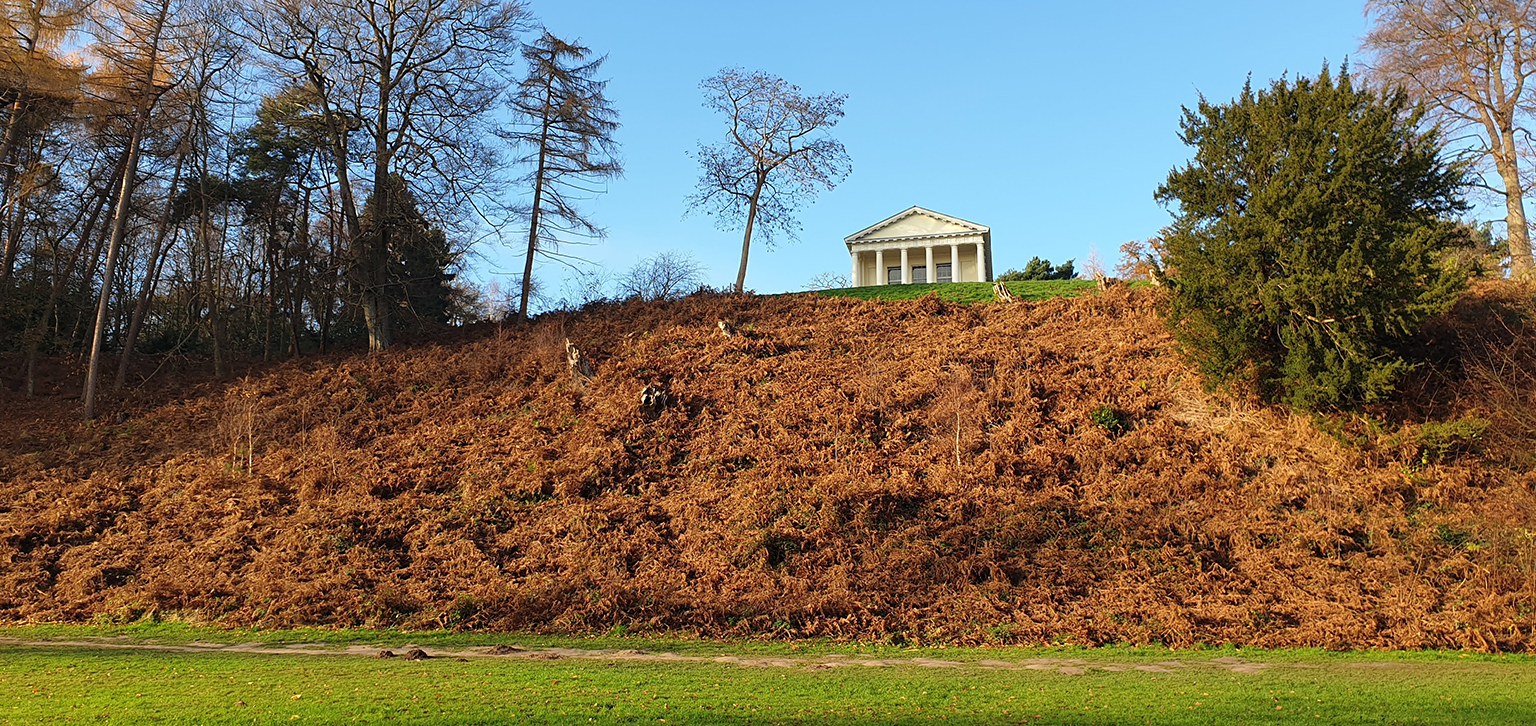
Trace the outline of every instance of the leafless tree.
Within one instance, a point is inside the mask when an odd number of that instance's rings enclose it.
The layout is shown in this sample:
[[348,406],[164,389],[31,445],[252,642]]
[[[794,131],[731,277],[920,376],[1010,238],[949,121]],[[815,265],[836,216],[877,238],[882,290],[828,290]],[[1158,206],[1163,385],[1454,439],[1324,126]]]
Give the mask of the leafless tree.
[[1522,156],[1531,153],[1531,112],[1536,103],[1531,82],[1536,73],[1536,0],[1367,0],[1366,11],[1373,24],[1362,45],[1372,58],[1371,71],[1379,81],[1402,86],[1431,107],[1446,128],[1463,131],[1468,150],[1480,162],[1490,162],[1501,184],[1482,186],[1505,198],[1512,271],[1522,278],[1533,274],[1532,247],[1523,203]]
[[388,178],[397,173],[418,199],[434,204],[437,217],[450,217],[484,198],[499,166],[487,142],[489,117],[507,84],[518,33],[523,30],[526,12],[516,0],[250,0],[243,12],[246,37],[274,59],[274,67],[310,89],[318,99],[330,141],[364,315],[372,351],[390,346],[390,318],[386,297],[390,226],[380,225],[365,236],[350,182],[350,140],[354,132],[369,139],[364,173],[372,175],[375,202],[390,209]]
[[586,269],[576,268],[563,282],[561,288],[561,297],[556,306],[562,309],[571,310],[578,309],[590,303],[608,299],[614,278],[614,273],[604,267],[595,267]]
[[123,107],[127,126],[124,171],[120,183],[95,321],[83,400],[85,419],[94,419],[100,363],[103,353],[109,303],[113,290],[117,265],[131,214],[142,141],[153,110],[159,100],[174,84],[167,69],[172,36],[170,21],[174,0],[109,0],[101,16],[97,52],[106,62],[108,70],[94,79],[104,97],[115,101]]
[[172,134],[168,152],[175,160],[167,190],[167,198],[156,222],[153,240],[139,287],[139,292],[122,341],[122,349],[113,391],[121,391],[127,381],[134,348],[140,334],[170,246],[174,243],[172,224],[175,196],[181,192],[181,182],[192,156],[200,150],[194,140],[201,126],[207,123],[209,98],[226,79],[240,54],[222,25],[218,7],[209,3],[198,2],[181,9],[183,24],[178,30],[177,39],[182,59],[180,77],[163,101],[163,105],[172,107],[170,114],[175,117],[180,130]]
[[18,181],[24,177],[22,161],[12,158],[27,127],[37,125],[33,116],[39,105],[71,105],[79,97],[82,68],[66,61],[62,51],[68,36],[80,23],[84,10],[81,0],[0,0],[0,99],[5,101],[3,130],[0,134],[0,235],[3,239],[3,256],[0,260],[0,288],[8,283],[20,249],[19,224],[5,224],[11,216],[20,217],[25,194],[18,190]]
[[804,95],[799,87],[763,72],[729,68],[702,82],[706,107],[724,115],[730,128],[726,141],[700,145],[694,155],[703,168],[695,193],[689,199],[689,210],[700,209],[716,216],[717,226],[725,230],[744,227],[740,264],[734,290],[743,292],[749,253],[754,234],[759,232],[764,243],[771,247],[777,232],[794,241],[800,228],[793,213],[823,190],[833,189],[850,171],[850,160],[843,145],[826,133],[843,117],[844,94]]
[[1091,245],[1088,255],[1082,266],[1082,270],[1078,273],[1077,278],[1083,280],[1099,280],[1107,276],[1106,268],[1102,258],[1098,252],[1096,246]]
[[823,272],[812,278],[803,289],[811,291],[848,288],[851,284],[849,276],[831,272]]
[[698,289],[703,280],[704,267],[689,255],[675,251],[666,251],[641,260],[618,280],[618,294],[620,298],[637,297],[644,300],[662,300],[679,298]]
[[526,321],[536,253],[556,254],[557,245],[574,237],[601,237],[604,231],[584,216],[575,204],[581,195],[594,193],[588,186],[623,174],[613,135],[619,127],[616,112],[604,95],[607,82],[594,79],[606,57],[592,58],[588,48],[559,39],[546,31],[538,40],[521,48],[529,71],[508,103],[517,120],[502,136],[527,152],[518,160],[531,169],[520,181],[531,189],[532,198],[527,210],[529,226],[518,319]]

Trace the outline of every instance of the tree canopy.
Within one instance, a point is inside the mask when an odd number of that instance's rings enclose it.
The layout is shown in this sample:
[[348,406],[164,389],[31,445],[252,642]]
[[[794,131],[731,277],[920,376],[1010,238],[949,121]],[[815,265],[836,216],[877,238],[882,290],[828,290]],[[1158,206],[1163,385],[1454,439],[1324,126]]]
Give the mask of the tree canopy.
[[690,209],[703,209],[715,216],[721,230],[743,226],[742,252],[734,291],[743,292],[751,241],[758,237],[771,246],[777,233],[794,240],[799,228],[794,213],[820,191],[833,189],[850,171],[850,160],[843,145],[827,133],[841,119],[846,95],[834,93],[807,95],[798,87],[766,72],[728,68],[701,82],[707,107],[725,116],[729,127],[726,141],[700,145],[695,154],[703,169],[694,195],[690,196]]
[[518,312],[519,318],[526,320],[534,283],[533,272],[535,254],[556,255],[559,244],[582,238],[601,238],[606,232],[581,211],[577,203],[594,193],[592,186],[623,174],[614,135],[619,128],[618,114],[605,95],[607,82],[596,78],[606,57],[593,57],[589,48],[561,39],[546,31],[534,43],[522,45],[522,54],[529,71],[507,103],[516,118],[515,125],[500,134],[524,152],[518,161],[530,169],[518,182],[532,193],[525,211],[529,227]]
[[1176,219],[1163,237],[1169,294],[1163,311],[1173,332],[1213,386],[1248,380],[1267,398],[1301,408],[1341,407],[1383,399],[1412,364],[1403,353],[1404,342],[1427,318],[1447,310],[1466,281],[1438,265],[1439,253],[1455,241],[1455,225],[1447,217],[1467,208],[1458,193],[1464,182],[1464,168],[1443,160],[1440,130],[1423,126],[1424,112],[1399,91],[1382,93],[1357,85],[1346,68],[1333,75],[1325,67],[1317,78],[1280,79],[1258,92],[1249,83],[1231,103],[1215,104],[1203,99],[1195,109],[1184,108],[1181,139],[1195,150],[1194,160],[1172,172],[1155,197],[1172,208]]
[[1372,22],[1362,46],[1370,55],[1372,76],[1386,83],[1402,86],[1410,95],[1424,102],[1432,118],[1458,137],[1456,147],[1472,163],[1472,172],[1482,172],[1491,166],[1498,183],[1478,178],[1476,186],[1504,198],[1511,271],[1518,278],[1536,274],[1523,199],[1530,172],[1526,159],[1532,152],[1533,111],[1536,107],[1536,52],[1536,3],[1529,0],[1368,0],[1365,8]]
[[[403,314],[392,317],[392,324],[397,330],[445,324],[453,317],[454,292],[449,283],[456,277],[450,270],[457,265],[459,256],[453,249],[444,231],[433,226],[421,211],[420,205],[405,180],[398,175],[391,175],[388,180],[389,187],[384,195],[374,192],[366,201],[360,223],[365,236],[375,230],[381,221],[392,230],[387,257],[385,299]],[[380,216],[381,196],[388,204]]]

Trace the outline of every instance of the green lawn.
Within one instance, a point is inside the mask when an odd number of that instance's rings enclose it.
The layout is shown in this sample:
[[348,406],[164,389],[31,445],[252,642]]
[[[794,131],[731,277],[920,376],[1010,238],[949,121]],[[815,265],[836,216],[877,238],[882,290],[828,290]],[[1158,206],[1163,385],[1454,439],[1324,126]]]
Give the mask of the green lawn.
[[[1172,651],[1162,648],[1038,649],[906,649],[890,646],[819,643],[726,643],[619,638],[592,639],[426,633],[305,631],[276,633],[226,632],[185,628],[52,628],[0,628],[0,723],[232,724],[239,723],[651,723],[684,724],[741,723],[1372,724],[1527,724],[1536,722],[1536,661],[1533,657],[1420,652],[1376,654],[1220,649]],[[150,644],[173,648],[249,641],[268,644],[317,643],[319,654],[157,650],[105,647]],[[408,644],[436,649],[444,655],[418,662],[341,654],[347,644],[403,651]],[[530,649],[507,658],[478,655],[484,646],[511,643]]]
[[[945,301],[963,303],[994,302],[993,283],[962,282],[900,285],[872,286],[823,290],[819,294],[836,297],[850,297],[869,300],[907,300],[916,299],[931,292],[936,294]],[[1029,281],[1004,283],[1016,298],[1023,300],[1037,300],[1055,297],[1072,297],[1097,289],[1094,281],[1067,280],[1063,281]]]

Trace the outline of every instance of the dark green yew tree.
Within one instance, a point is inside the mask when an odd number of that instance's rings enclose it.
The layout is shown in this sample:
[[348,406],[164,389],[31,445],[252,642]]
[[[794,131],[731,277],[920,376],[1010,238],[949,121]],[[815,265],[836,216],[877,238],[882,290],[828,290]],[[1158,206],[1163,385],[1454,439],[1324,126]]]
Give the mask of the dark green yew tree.
[[[453,248],[444,231],[433,226],[420,210],[419,202],[401,175],[393,174],[386,178],[391,187],[384,196],[391,203],[381,218],[390,229],[386,263],[386,285],[383,298],[396,309],[394,329],[399,330],[445,324],[452,318],[454,293],[450,283],[457,276],[452,272],[460,256]],[[366,200],[360,226],[364,233],[377,235],[379,196],[376,192]],[[354,281],[361,271],[354,270]]]
[[1176,220],[1164,236],[1167,249],[1161,272],[1169,293],[1162,310],[1170,329],[1213,386],[1249,380],[1266,399],[1305,409],[1334,408],[1384,399],[1411,365],[1403,345],[1426,319],[1447,310],[1465,284],[1465,278],[1438,265],[1441,250],[1455,243],[1455,226],[1448,217],[1466,208],[1458,193],[1463,183],[1463,169],[1442,159],[1439,129],[1423,127],[1423,109],[1411,105],[1401,90],[1385,94],[1355,85],[1346,68],[1333,76],[1325,66],[1317,79],[1278,80],[1257,93],[1247,84],[1237,99],[1219,106],[1202,99],[1196,109],[1184,108],[1181,139],[1196,150],[1193,161],[1171,173],[1155,197],[1175,210]]

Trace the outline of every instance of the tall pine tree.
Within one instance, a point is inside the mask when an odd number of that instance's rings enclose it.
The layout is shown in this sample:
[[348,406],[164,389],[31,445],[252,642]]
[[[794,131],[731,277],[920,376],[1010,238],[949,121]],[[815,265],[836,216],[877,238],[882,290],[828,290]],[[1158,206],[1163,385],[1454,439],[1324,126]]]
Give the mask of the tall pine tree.
[[513,127],[503,132],[503,137],[525,151],[519,161],[531,169],[521,180],[532,192],[526,212],[530,220],[518,316],[526,321],[536,252],[553,256],[561,242],[600,237],[605,233],[576,207],[576,202],[592,192],[590,185],[623,174],[613,135],[619,127],[617,113],[603,95],[607,82],[594,79],[606,57],[591,58],[588,48],[559,39],[547,31],[534,43],[523,45],[522,54],[530,70],[509,102],[516,119]]

